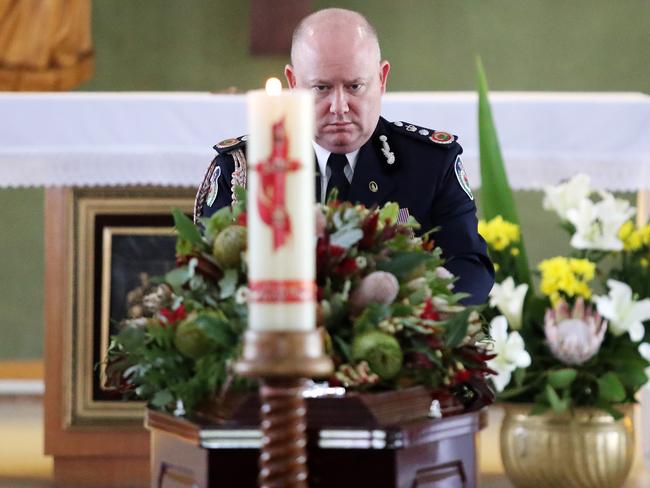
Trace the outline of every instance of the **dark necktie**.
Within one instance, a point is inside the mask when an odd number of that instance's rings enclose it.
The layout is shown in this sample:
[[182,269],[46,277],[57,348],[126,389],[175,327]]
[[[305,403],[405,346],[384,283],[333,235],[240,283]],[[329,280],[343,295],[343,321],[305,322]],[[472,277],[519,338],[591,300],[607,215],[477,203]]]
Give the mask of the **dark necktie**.
[[347,157],[343,154],[337,154],[331,153],[328,159],[327,164],[330,169],[330,177],[327,186],[326,198],[329,198],[331,190],[337,187],[338,191],[338,200],[343,201],[347,200],[348,198],[350,183],[345,175],[344,170],[345,167],[348,163]]

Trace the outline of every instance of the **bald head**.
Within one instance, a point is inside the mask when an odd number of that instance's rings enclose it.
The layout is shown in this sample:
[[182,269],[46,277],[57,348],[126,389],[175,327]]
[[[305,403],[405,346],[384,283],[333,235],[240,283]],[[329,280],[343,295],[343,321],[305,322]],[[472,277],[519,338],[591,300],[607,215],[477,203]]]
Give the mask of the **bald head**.
[[380,49],[376,31],[364,16],[357,12],[338,8],[330,8],[318,11],[304,18],[295,29],[292,37],[291,62],[295,65],[304,49],[315,49],[324,42],[336,42],[358,46],[368,47],[370,52],[378,64],[381,59]]
[[316,122],[315,141],[330,152],[349,153],[358,149],[369,140],[379,120],[381,98],[385,90],[387,77],[390,67],[389,63],[381,60],[378,40],[374,29],[360,13],[342,9],[326,9],[312,14],[301,21],[294,33],[291,55],[292,64],[285,66],[285,74],[290,87],[310,90],[314,93]]

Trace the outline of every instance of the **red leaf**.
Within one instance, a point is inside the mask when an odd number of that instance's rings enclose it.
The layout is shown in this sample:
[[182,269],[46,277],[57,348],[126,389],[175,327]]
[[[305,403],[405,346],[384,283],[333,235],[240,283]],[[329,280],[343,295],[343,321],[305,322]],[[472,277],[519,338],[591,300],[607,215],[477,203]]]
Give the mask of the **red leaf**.
[[420,313],[420,318],[424,319],[433,320],[439,320],[440,316],[438,312],[434,306],[431,298],[427,298],[425,301],[425,305],[423,310],[421,314]]
[[469,380],[472,376],[471,372],[465,369],[463,370],[457,371],[454,378],[454,382],[458,384],[459,383],[463,383]]
[[363,221],[361,226],[363,233],[363,237],[358,245],[359,249],[369,249],[373,244],[378,223],[379,213],[378,211],[374,211]]
[[185,319],[187,315],[185,308],[183,303],[175,310],[171,310],[167,308],[160,309],[160,314],[164,317],[169,325],[172,325],[181,320]]
[[353,273],[357,270],[356,261],[352,258],[345,258],[340,264],[335,267],[335,272],[342,275],[349,275]]

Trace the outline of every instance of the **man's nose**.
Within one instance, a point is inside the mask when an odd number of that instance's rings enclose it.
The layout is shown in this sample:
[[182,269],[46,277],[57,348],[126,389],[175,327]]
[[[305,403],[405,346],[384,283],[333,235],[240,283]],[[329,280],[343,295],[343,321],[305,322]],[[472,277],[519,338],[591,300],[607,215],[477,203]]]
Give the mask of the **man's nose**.
[[330,108],[330,112],[336,114],[341,114],[348,113],[349,109],[347,101],[347,95],[342,87],[333,90],[331,103]]

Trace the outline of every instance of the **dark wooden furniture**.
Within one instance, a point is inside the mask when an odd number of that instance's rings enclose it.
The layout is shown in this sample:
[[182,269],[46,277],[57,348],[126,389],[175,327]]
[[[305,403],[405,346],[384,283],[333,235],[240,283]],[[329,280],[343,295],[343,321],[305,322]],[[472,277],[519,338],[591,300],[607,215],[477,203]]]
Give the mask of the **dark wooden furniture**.
[[[308,463],[310,487],[343,487],[456,488],[473,488],[477,486],[476,433],[486,425],[486,409],[439,419],[421,418],[384,426],[371,419],[356,426],[343,426],[336,411],[337,407],[330,401],[326,408],[330,409],[330,418],[338,419],[336,426],[316,425],[323,414],[308,415]],[[257,486],[257,465],[261,434],[255,422],[245,423],[232,421],[219,424],[207,421],[192,421],[149,410],[145,422],[151,432],[152,466],[151,488],[211,488],[224,487],[253,488]],[[308,401],[308,409],[313,412],[314,401]]]

